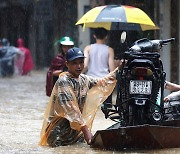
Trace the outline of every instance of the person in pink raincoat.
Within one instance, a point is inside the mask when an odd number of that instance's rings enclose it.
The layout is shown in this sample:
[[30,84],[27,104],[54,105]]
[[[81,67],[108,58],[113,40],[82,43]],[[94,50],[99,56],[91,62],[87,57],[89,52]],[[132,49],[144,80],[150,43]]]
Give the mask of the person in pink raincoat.
[[30,72],[34,67],[34,63],[32,58],[31,53],[29,49],[25,47],[24,40],[21,38],[20,37],[17,41],[17,46],[23,53],[24,51],[25,57],[23,67],[22,75],[26,75],[30,73]]

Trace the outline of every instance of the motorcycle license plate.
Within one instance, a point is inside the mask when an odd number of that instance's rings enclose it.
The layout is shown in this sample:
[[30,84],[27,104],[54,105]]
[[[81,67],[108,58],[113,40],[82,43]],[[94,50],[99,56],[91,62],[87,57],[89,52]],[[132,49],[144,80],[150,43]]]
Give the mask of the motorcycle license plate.
[[147,95],[151,94],[152,82],[153,81],[138,80],[131,80],[130,83],[130,94],[147,94]]

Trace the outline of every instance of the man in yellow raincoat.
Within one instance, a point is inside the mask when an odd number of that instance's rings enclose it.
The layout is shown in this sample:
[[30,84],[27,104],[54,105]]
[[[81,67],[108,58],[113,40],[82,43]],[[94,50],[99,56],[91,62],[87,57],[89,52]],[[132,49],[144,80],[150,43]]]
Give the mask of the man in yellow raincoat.
[[94,119],[97,109],[112,92],[115,86],[116,82],[115,76],[117,69],[104,78],[100,79],[93,78],[88,76],[81,73],[84,67],[84,55],[82,50],[75,47],[68,50],[66,54],[66,64],[69,72],[64,72],[60,74],[59,78],[55,84],[47,107],[45,112],[43,126],[42,125],[40,145],[48,145],[52,147],[55,147],[63,145],[68,145],[72,144],[76,142],[86,140],[87,144],[91,144],[92,135],[91,131],[92,123]]

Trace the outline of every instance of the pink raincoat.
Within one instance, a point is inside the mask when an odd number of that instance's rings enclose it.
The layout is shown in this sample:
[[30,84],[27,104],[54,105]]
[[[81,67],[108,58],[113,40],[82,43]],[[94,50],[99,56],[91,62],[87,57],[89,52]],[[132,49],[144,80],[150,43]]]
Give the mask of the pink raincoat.
[[17,40],[17,46],[23,53],[24,51],[25,57],[23,66],[23,70],[22,75],[27,75],[34,67],[34,65],[30,50],[29,49],[25,47],[24,42],[24,40],[20,38]]

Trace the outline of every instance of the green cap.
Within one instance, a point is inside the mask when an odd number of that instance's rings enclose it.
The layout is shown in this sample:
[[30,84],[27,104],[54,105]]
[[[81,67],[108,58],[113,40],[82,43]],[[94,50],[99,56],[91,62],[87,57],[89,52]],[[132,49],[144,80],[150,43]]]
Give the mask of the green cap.
[[63,37],[57,42],[63,45],[74,45],[74,43],[71,37],[70,37],[64,36],[66,37]]

